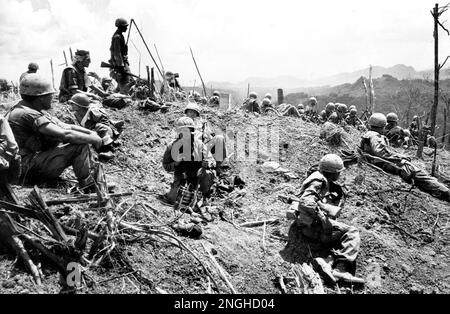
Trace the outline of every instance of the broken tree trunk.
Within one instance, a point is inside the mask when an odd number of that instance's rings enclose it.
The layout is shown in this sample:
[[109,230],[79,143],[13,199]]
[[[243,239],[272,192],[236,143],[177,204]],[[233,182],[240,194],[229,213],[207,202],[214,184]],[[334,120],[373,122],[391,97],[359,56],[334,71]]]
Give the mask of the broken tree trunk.
[[35,186],[28,197],[29,200],[32,206],[36,211],[36,214],[39,220],[43,223],[49,228],[52,233],[53,237],[57,240],[66,243],[68,242],[68,238],[63,229],[57,220],[49,210],[47,206],[40,193],[39,189]]

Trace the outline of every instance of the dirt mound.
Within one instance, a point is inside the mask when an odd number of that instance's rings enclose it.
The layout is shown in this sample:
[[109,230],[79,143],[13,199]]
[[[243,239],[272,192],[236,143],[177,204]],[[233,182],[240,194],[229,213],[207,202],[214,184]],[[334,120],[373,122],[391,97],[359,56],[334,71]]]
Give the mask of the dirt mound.
[[[208,114],[211,122],[225,133],[231,130],[247,130],[250,135],[257,135],[257,126],[279,129],[280,166],[289,171],[269,171],[265,164],[270,158],[270,154],[258,154],[254,160],[230,160],[229,178],[237,175],[245,181],[244,197],[229,200],[217,197],[211,201],[212,222],[205,224],[201,239],[180,238],[205,263],[212,265],[204,247],[213,248],[217,262],[226,270],[235,289],[240,293],[281,293],[277,277],[292,277],[294,265],[310,261],[311,257],[324,254],[315,245],[302,240],[297,229],[284,217],[287,205],[278,200],[278,196],[295,192],[305,178],[308,168],[317,163],[323,154],[356,147],[360,134],[355,130],[351,130],[341,147],[330,147],[325,140],[320,139],[320,127],[297,118],[269,116],[256,116],[240,113],[219,113],[212,110]],[[343,174],[342,181],[350,192],[340,221],[359,227],[362,245],[355,274],[368,280],[366,288],[359,290],[348,287],[348,292],[365,293],[450,292],[449,261],[449,204],[435,199],[403,183],[398,177],[386,174],[362,163],[350,166]],[[120,110],[108,110],[113,118],[125,120],[126,126],[121,138],[123,145],[117,150],[116,158],[104,165],[108,178],[117,184],[117,192],[133,191],[133,196],[122,198],[123,205],[119,211],[119,216],[134,203],[147,204],[154,214],[148,216],[140,205],[129,212],[127,218],[157,225],[168,225],[178,214],[157,200],[156,196],[168,190],[172,176],[164,171],[161,161],[165,146],[174,139],[173,124],[182,115],[184,104],[174,103],[168,113],[148,113],[131,107]],[[118,261],[89,273],[99,285],[79,292],[119,293],[156,292],[161,289],[169,293],[205,293],[211,283],[199,263],[186,251],[164,242],[141,240],[120,248]],[[22,266],[6,253],[0,260],[0,291],[7,293],[24,293],[28,292],[57,293],[60,289],[58,272],[46,269],[42,287],[36,287]],[[98,219],[98,213],[82,204],[56,206],[62,220],[72,219],[79,211]],[[244,222],[279,219],[277,223],[251,228],[239,227]],[[43,189],[45,199],[60,197],[66,193],[63,188]],[[221,293],[231,292],[216,273],[212,273]],[[418,165],[429,169],[432,158],[427,156],[425,161],[412,160]],[[438,157],[442,165],[450,160],[447,152],[441,152]],[[15,187],[21,197],[30,189]],[[334,287],[326,287],[328,293],[344,292]],[[407,151],[408,155],[413,156],[415,151]]]

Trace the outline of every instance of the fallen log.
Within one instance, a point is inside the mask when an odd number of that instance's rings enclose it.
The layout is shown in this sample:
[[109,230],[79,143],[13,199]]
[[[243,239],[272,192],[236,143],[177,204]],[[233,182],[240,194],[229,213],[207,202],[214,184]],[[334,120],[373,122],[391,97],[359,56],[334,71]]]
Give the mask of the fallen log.
[[203,242],[202,245],[204,249],[207,253],[212,262],[216,269],[219,275],[223,280],[229,288],[233,294],[237,294],[237,292],[227,277],[227,273],[219,264],[215,258],[212,254],[210,250],[208,250],[205,246]]
[[[88,195],[83,195],[64,198],[46,201],[46,205],[49,206],[57,205],[61,204],[80,203],[93,201],[97,201],[99,195],[95,194],[90,194]],[[107,194],[108,197],[115,197],[130,196],[133,194],[130,192],[126,192],[122,193],[117,193]]]
[[248,228],[255,227],[263,226],[269,224],[274,224],[279,223],[280,220],[278,219],[273,219],[269,220],[265,220],[259,221],[248,222],[241,224],[240,223],[240,227],[244,227]]
[[48,227],[52,233],[53,237],[57,240],[68,244],[68,238],[58,221],[49,210],[40,193],[39,189],[35,186],[28,197],[32,207],[36,210],[36,214],[38,219]]

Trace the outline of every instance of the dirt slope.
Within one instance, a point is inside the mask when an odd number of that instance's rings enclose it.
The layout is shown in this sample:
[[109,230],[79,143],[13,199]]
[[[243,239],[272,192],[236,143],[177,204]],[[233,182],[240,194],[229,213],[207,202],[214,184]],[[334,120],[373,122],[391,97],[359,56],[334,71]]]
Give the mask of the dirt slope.
[[[285,217],[286,206],[276,196],[295,191],[306,177],[306,170],[328,152],[336,151],[319,138],[320,127],[294,118],[256,117],[235,113],[219,114],[211,112],[211,122],[223,128],[228,125],[238,129],[258,125],[271,125],[280,129],[280,144],[288,144],[287,155],[281,165],[296,174],[299,179],[293,179],[281,174],[265,172],[260,161],[232,161],[229,176],[238,175],[246,181],[245,196],[238,201],[238,205],[224,205],[224,199],[213,199],[211,211],[214,221],[204,225],[202,238],[198,240],[181,238],[204,262],[210,261],[202,245],[215,247],[217,261],[231,276],[230,280],[239,293],[280,293],[277,276],[292,276],[292,265],[309,261],[311,257],[321,254],[314,245],[301,241],[298,231]],[[362,245],[355,274],[369,280],[369,284],[362,290],[348,288],[348,292],[367,293],[450,292],[449,223],[450,205],[414,189],[409,193],[401,191],[378,193],[373,191],[395,188],[409,189],[398,177],[388,175],[362,164],[354,164],[345,171],[342,180],[350,192],[341,220],[358,227],[361,233]],[[118,212],[122,212],[134,203],[146,202],[154,213],[150,217],[138,206],[126,216],[129,221],[146,221],[156,225],[168,224],[175,216],[173,209],[160,203],[155,197],[168,189],[172,176],[163,170],[161,160],[165,145],[173,139],[173,124],[182,113],[183,104],[174,104],[168,114],[142,112],[134,108],[127,108],[120,111],[111,111],[112,117],[126,120],[126,128],[122,135],[123,144],[114,160],[104,165],[109,179],[117,184],[117,192],[130,191],[135,192],[132,197],[126,198]],[[170,293],[206,293],[208,286],[207,277],[199,264],[185,251],[163,242],[144,241],[123,247],[117,253],[121,258],[89,273],[99,283],[95,288],[85,289],[81,293],[134,293],[141,292],[156,293],[156,287]],[[5,253],[0,258],[0,291],[4,293],[56,293],[60,291],[59,276],[56,271],[46,268],[43,287],[36,287],[20,264],[13,264],[15,258]],[[97,213],[84,204],[60,206],[61,220],[70,219],[78,212],[84,212],[96,224]],[[255,228],[238,228],[239,224],[249,221],[280,218],[281,224]],[[44,189],[46,199],[55,198],[67,192],[61,187],[56,189]],[[354,148],[360,135],[353,130],[346,138],[347,145]],[[114,279],[128,270],[139,270],[139,276],[148,280],[138,280],[138,274]],[[225,293],[230,291],[215,273],[220,292]],[[443,165],[450,160],[447,152],[440,152],[439,159]],[[427,156],[425,162],[415,160],[420,166],[429,167],[430,161]],[[30,189],[15,187],[24,198]],[[328,287],[326,292],[333,293],[338,291],[335,287]],[[220,210],[227,222],[219,217]],[[438,217],[438,224],[433,228]]]

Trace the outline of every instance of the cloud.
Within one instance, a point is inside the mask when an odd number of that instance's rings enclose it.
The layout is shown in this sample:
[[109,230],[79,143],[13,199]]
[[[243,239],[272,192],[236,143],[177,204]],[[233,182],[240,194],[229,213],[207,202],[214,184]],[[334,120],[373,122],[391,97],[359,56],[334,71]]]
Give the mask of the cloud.
[[[226,0],[127,0],[69,0],[0,0],[0,76],[18,77],[30,61],[39,61],[43,75],[50,76],[50,59],[54,60],[55,76],[57,85],[64,60],[62,51],[69,48],[90,50],[93,61],[90,69],[106,76],[107,71],[99,68],[100,61],[108,61],[111,36],[115,30],[114,21],[117,17],[134,18],[139,26],[152,53],[156,57],[154,43],[158,47],[165,69],[180,72],[182,82],[192,83],[196,77],[195,69],[189,51],[189,45],[193,50],[205,80],[238,81],[250,76],[266,76],[291,75],[307,79],[365,67],[370,64],[387,66],[403,63],[422,69],[432,66],[433,58],[432,18],[429,12],[434,5],[434,0],[415,1],[397,0],[364,1],[350,0],[340,1],[324,0],[320,2],[293,0]],[[137,46],[129,45],[131,70],[138,74],[139,52],[141,56],[141,73],[146,65],[154,65],[137,32],[133,29],[130,40]],[[450,42],[445,34],[441,32],[441,55],[450,48]]]

